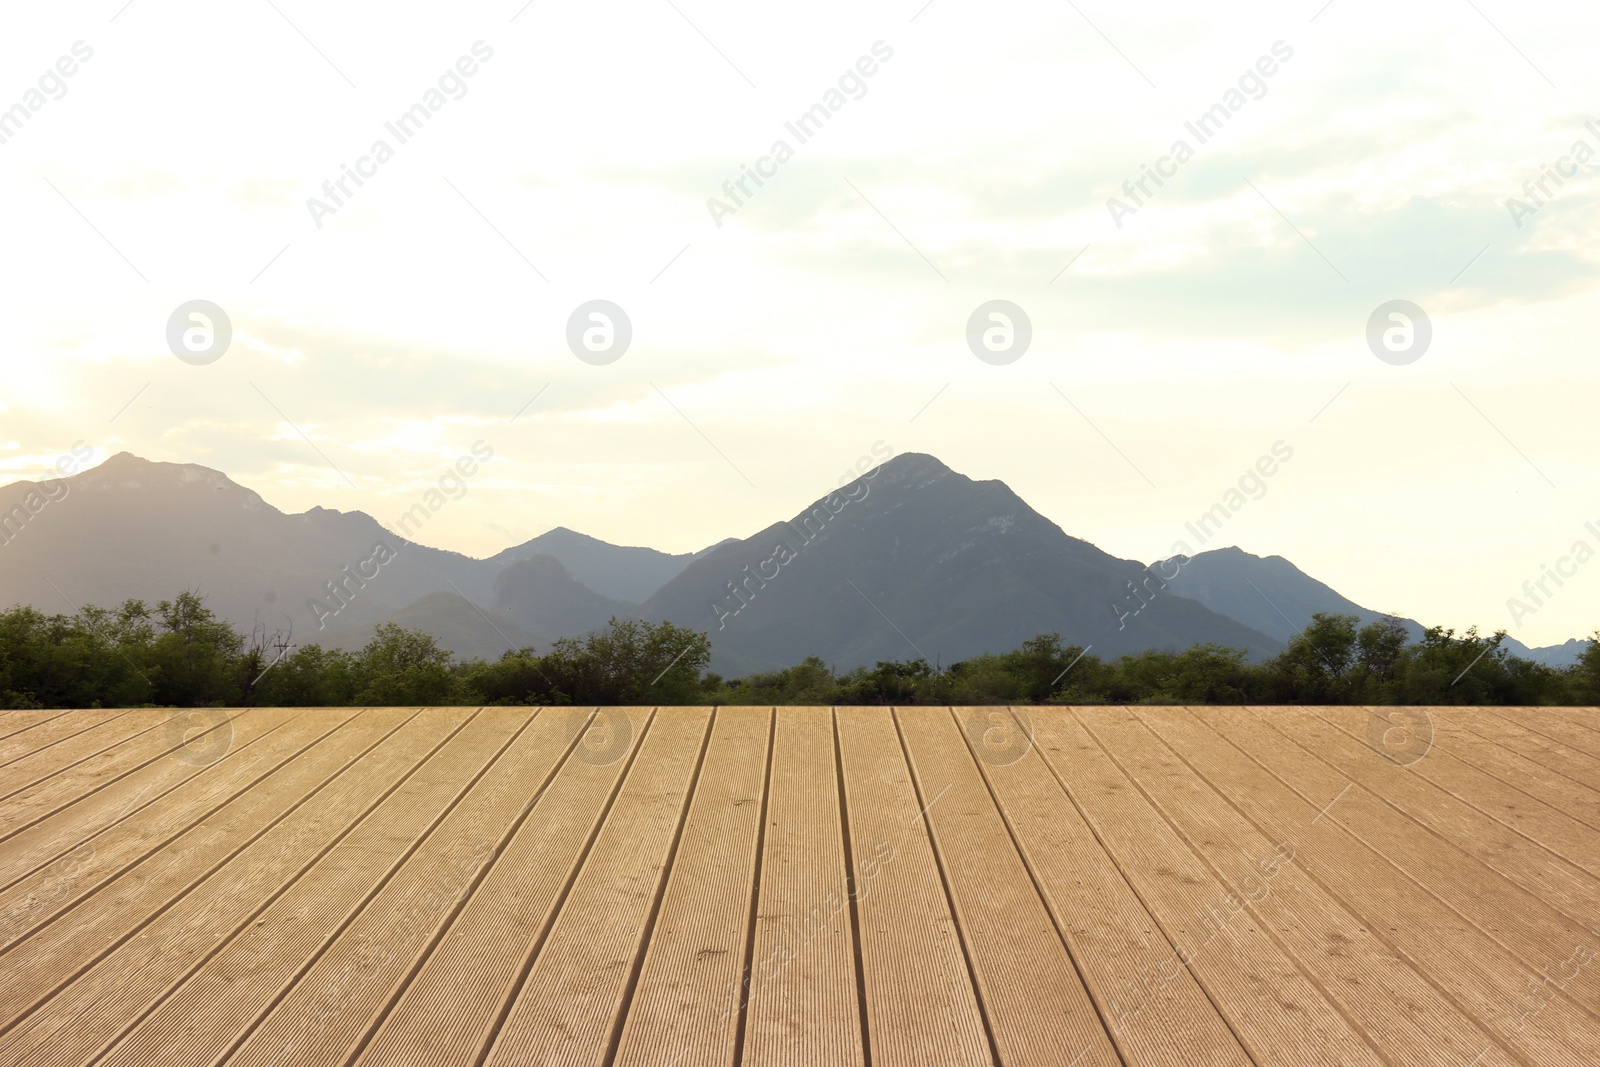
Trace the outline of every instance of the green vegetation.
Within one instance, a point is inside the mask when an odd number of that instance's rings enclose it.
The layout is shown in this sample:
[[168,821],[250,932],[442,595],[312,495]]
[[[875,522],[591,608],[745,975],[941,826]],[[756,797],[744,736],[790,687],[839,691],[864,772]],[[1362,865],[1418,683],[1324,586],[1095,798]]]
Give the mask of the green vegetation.
[[358,654],[292,644],[286,634],[242,634],[210,612],[199,595],[186,592],[153,608],[132,600],[113,611],[88,606],[73,616],[47,615],[27,606],[0,612],[0,708],[128,706],[401,706],[509,704],[662,705],[683,704],[1120,704],[1600,705],[1600,630],[1572,668],[1555,669],[1510,656],[1501,647],[1504,631],[1486,637],[1434,627],[1414,644],[1392,618],[1360,628],[1352,616],[1318,614],[1281,655],[1261,664],[1246,663],[1242,650],[1201,644],[1180,652],[1152,651],[1106,661],[1045,633],[1009,652],[977,656],[939,670],[922,660],[883,662],[839,674],[815,656],[787,669],[728,680],[706,670],[712,651],[707,635],[670,624],[617,619],[583,638],[563,638],[542,656],[529,649],[510,651],[494,662],[458,662],[424,632],[383,624]]

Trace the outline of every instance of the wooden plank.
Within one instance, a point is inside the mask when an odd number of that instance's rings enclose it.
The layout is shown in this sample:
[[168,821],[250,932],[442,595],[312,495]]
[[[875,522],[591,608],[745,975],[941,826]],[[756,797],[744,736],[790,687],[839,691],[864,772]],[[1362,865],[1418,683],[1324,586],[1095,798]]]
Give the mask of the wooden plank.
[[[1033,717],[1035,748],[1139,895],[1173,953],[1168,956],[1158,942],[1151,948],[1164,957],[1119,994],[1112,1016],[1113,1026],[1126,1026],[1168,996],[1183,974],[1192,974],[1258,1064],[1338,1063],[1371,1065],[1391,1063],[1359,1022],[1348,1014],[1322,978],[1289,952],[1275,931],[1244,909],[1247,894],[1239,879],[1227,878],[1207,863],[1081,723],[1121,709],[1081,708],[1074,715],[1062,709],[1040,709]],[[1292,851],[1258,858],[1245,872],[1251,887],[1277,878],[1294,860]]]
[[1600,706],[1557,706],[1552,708],[1537,708],[1538,711],[1552,711],[1561,718],[1587,727],[1600,735]]
[[[1407,875],[1337,817],[1338,803],[1324,812],[1187,712],[1139,711],[1138,717],[1194,768],[1251,825],[1269,838],[1300,834],[1296,863],[1348,911],[1379,928],[1379,939],[1433,984],[1452,1005],[1474,1020],[1504,1048],[1527,1062],[1549,1062],[1567,1054],[1600,1061],[1600,1018],[1585,1009],[1570,988],[1565,988],[1530,1021],[1504,1009],[1525,998],[1526,987],[1538,985],[1540,965],[1553,965],[1571,950],[1573,942],[1559,930],[1553,940],[1533,946],[1531,959],[1509,949],[1423,884]],[[1455,867],[1456,878],[1497,878],[1436,839],[1422,838],[1423,862]],[[1245,711],[1242,717],[1264,718],[1261,712]]]
[[0,710],[0,739],[4,739],[52,719],[74,714],[80,709],[42,708],[38,709],[10,709]]
[[[1589,932],[1535,895],[1487,865],[1483,861],[1360,784],[1306,748],[1297,736],[1308,725],[1330,731],[1331,727],[1302,710],[1276,709],[1264,714],[1241,708],[1198,708],[1195,715],[1270,772],[1318,812],[1317,821],[1335,821],[1516,956],[1527,969],[1538,970],[1565,956],[1572,946],[1590,940]],[[1588,968],[1570,979],[1569,993],[1581,1003],[1600,1003],[1600,972]]]
[[11,952],[33,932],[194,827],[206,817],[248,791],[254,783],[292,761],[294,757],[343,725],[340,720],[319,723],[303,717],[257,744],[230,754],[157,802],[147,805],[136,819],[120,816],[106,829],[86,839],[72,836],[71,820],[44,824],[55,833],[33,843],[42,852],[53,850],[62,858],[31,871],[0,892],[0,914],[7,916],[7,938],[0,952]]
[[737,1062],[742,981],[746,965],[773,724],[772,708],[723,707],[717,710],[711,738],[645,956],[638,983],[628,1009],[614,1063],[620,1067],[658,1067],[677,1062],[730,1067]]
[[972,1064],[990,1065],[995,1061],[958,928],[943,886],[924,819],[924,806],[941,798],[919,799],[888,708],[850,707],[835,710],[836,734],[845,795],[845,817],[850,863],[864,873],[869,860],[878,861],[877,875],[863,893],[858,886],[854,901],[866,1010],[870,1062],[876,1067]]
[[[326,730],[324,744],[314,738],[297,751],[283,752],[283,763],[251,778],[238,793],[216,809],[174,813],[189,823],[175,835],[166,825],[152,832],[145,818],[129,820],[96,838],[107,862],[98,868],[99,852],[78,883],[94,883],[93,889],[63,895],[66,902],[42,910],[30,933],[10,949],[4,963],[15,981],[0,992],[0,1028],[12,1025],[21,1013],[66,983],[269,828],[368,747],[400,724],[393,718],[371,714]],[[159,847],[149,848],[152,838],[161,841]]]
[[1033,722],[1060,713],[1052,709],[1024,709],[996,725],[987,709],[953,709],[1016,845],[1062,937],[1081,968],[1084,982],[1129,1062],[1180,1065],[1246,1065],[1253,1061],[1190,970],[1179,966],[1160,989],[1144,990],[1146,976],[1156,974],[1177,959],[1178,949],[1160,929],[1119,864],[1086,821],[1073,798],[1053,776],[1035,747]]
[[14,760],[0,768],[0,801],[27,787],[43,781],[101,753],[113,750],[134,737],[162,729],[171,713],[162,709],[138,709],[116,717],[55,744]]
[[[7,814],[7,824],[20,829],[19,823],[28,822],[80,800],[180,747],[183,738],[173,738],[165,728],[148,731],[87,758],[39,782],[15,791],[0,799]],[[240,743],[233,736],[236,721],[241,727],[249,717],[278,717],[278,721],[287,721],[286,709],[244,709],[232,715],[232,720],[212,726],[211,736],[226,735],[232,744]],[[0,831],[0,840],[9,834]]]
[[352,763],[312,797],[108,954],[0,1038],[0,1062],[64,1065],[86,1062],[129,1028],[247,924],[447,740],[466,719],[460,711],[415,715]]
[[1299,709],[1302,717],[1295,722],[1293,742],[1335,767],[1342,774],[1391,804],[1398,815],[1403,813],[1556,909],[1566,919],[1600,936],[1600,895],[1593,876],[1544,849],[1401,764],[1385,758],[1366,740],[1351,736],[1310,709]]
[[[1600,833],[1559,811],[1515,789],[1437,747],[1422,757],[1406,764],[1408,769],[1592,875],[1600,875]],[[1386,715],[1405,714],[1394,709],[1332,708],[1319,708],[1317,713],[1355,737],[1364,737],[1374,711]],[[1425,715],[1432,713],[1426,708],[1419,710]]]
[[[1002,1063],[1024,1065],[1059,1064],[1063,1058],[1086,1066],[1121,1064],[1121,1059],[1080,974],[1010,836],[950,708],[897,708],[894,714],[926,814],[938,862],[949,893],[995,1048]],[[1009,759],[1029,741],[1006,709],[970,708],[968,727],[982,736],[1002,735],[1002,743],[978,749],[987,759]]]
[[[1191,732],[1186,735],[1183,757],[1151,731],[1155,724],[1166,730],[1190,714],[1183,708],[1157,716],[1105,708],[1086,726],[1192,847],[1218,872],[1237,872],[1232,879],[1242,888],[1244,912],[1267,924],[1299,960],[1323,979],[1322,984],[1365,1029],[1387,1056],[1404,1063],[1453,1063],[1508,1064],[1517,1062],[1495,1039],[1396,951],[1391,926],[1383,917],[1352,913],[1321,881],[1344,854],[1324,843],[1324,825],[1342,835],[1332,824],[1312,823],[1314,812],[1275,833],[1263,831],[1239,813],[1187,760],[1200,762],[1208,772],[1232,769],[1245,761],[1228,761],[1220,739]],[[1255,876],[1262,859],[1280,851],[1285,841],[1294,846],[1294,863],[1285,865],[1270,883]]]
[[[748,990],[743,994],[746,1016],[742,1067],[864,1067],[864,1055],[854,937],[848,905],[853,891],[846,863],[832,711],[828,708],[777,708],[753,947],[748,968]],[[872,893],[882,858],[869,855],[857,864],[854,877],[862,895]]]
[[371,1030],[453,918],[463,902],[521,824],[538,793],[547,787],[570,745],[561,714],[520,708],[489,713],[521,719],[525,727],[395,874],[326,949],[228,1060],[229,1065],[272,1064],[345,1064],[352,1059]]
[[[164,1067],[201,1067],[227,1058],[298,979],[453,809],[518,732],[527,715],[519,709],[475,713],[389,795],[249,923],[160,1002],[97,1061],[107,1067],[161,1062]],[[463,714],[467,709],[433,709],[422,714]]]
[[[1600,830],[1600,792],[1479,733],[1463,724],[1463,717],[1454,709],[1435,710],[1435,743],[1455,757],[1516,790],[1565,813],[1591,830]],[[1511,726],[1510,732],[1522,738],[1534,736]]]
[[1384,759],[1351,709],[1029,709],[1035,744],[994,752],[992,709],[491,709],[455,734],[474,709],[381,711],[265,709],[239,713],[231,750],[212,767],[184,764],[140,710],[92,723],[72,712],[29,716],[12,737],[54,724],[54,739],[13,759],[10,774],[36,781],[0,802],[0,910],[25,936],[0,948],[0,1065],[140,1064],[549,1063],[640,1067],[1074,1062],[1079,1024],[1098,1026],[1102,1043],[1075,1063],[1253,1063],[1474,1064],[1600,1062],[1600,969],[1580,955],[1600,945],[1600,878],[1532,837],[1595,832],[1598,756],[1558,738],[1598,732],[1571,709],[1433,709],[1432,748],[1416,763]]
[[50,718],[30,728],[18,732],[0,741],[0,766],[4,766],[33,753],[41,751],[90,729],[131,713],[130,709],[83,709]]
[[1600,759],[1501,717],[1486,713],[1481,709],[1465,709],[1461,713],[1446,719],[1457,734],[1470,733],[1490,742],[1505,751],[1512,752],[1539,766],[1556,772],[1591,789],[1600,790]]
[[529,969],[580,866],[613,804],[624,775],[652,729],[652,710],[647,708],[572,709],[562,713],[562,721],[573,728],[574,746],[548,787],[538,795],[526,819],[367,1040],[358,1064],[476,1063],[498,1027],[522,975]]
[[1600,709],[1555,707],[1519,708],[1492,707],[1482,709],[1486,715],[1500,718],[1568,745],[1592,757],[1600,758]]
[[[153,760],[97,790],[63,803],[63,788],[68,796],[75,791],[70,772],[5,800],[5,829],[0,834],[0,890],[9,888],[26,875],[55,860],[108,827],[142,810],[208,769],[206,764],[171,758],[165,750]],[[239,752],[299,716],[294,709],[263,709],[260,713],[242,718],[233,732],[233,752]]]
[[511,1064],[571,1065],[608,1063],[614,1052],[647,939],[653,926],[667,869],[672,865],[689,797],[697,782],[713,713],[710,708],[662,708],[575,882],[483,1062],[488,1067]]

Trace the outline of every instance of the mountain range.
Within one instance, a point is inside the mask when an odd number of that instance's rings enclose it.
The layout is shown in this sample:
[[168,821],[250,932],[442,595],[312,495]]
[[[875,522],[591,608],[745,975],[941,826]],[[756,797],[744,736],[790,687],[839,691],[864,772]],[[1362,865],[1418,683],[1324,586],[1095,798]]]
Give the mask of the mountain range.
[[[1147,564],[1116,557],[1062,530],[999,481],[969,479],[926,454],[900,454],[789,519],[686,555],[615,545],[560,527],[483,560],[401,538],[366,513],[320,508],[286,514],[220,472],[199,465],[151,462],[125,452],[72,477],[0,487],[0,605],[27,604],[52,613],[137,598],[152,603],[187,588],[203,593],[211,609],[244,631],[291,629],[295,642],[355,650],[385,621],[420,628],[462,657],[495,658],[512,648],[546,649],[556,637],[584,635],[614,617],[674,622],[710,634],[713,669],[729,676],[782,667],[816,654],[841,670],[886,659],[926,659],[934,665],[1013,648],[1038,633],[1054,631],[1104,657],[1211,642],[1245,649],[1254,660],[1274,655],[1319,610],[1379,618],[1278,556],[1259,557],[1231,547]],[[1558,666],[1575,660],[1581,641],[1532,650],[1507,639],[1512,652]],[[1402,620],[1415,639],[1422,625]]]

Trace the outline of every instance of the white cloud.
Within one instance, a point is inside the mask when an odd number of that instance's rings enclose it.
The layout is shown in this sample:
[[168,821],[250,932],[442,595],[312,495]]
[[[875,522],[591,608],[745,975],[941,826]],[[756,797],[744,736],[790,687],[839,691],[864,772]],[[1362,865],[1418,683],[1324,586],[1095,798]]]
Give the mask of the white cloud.
[[[507,530],[566,525],[617,541],[691,550],[798,509],[876,440],[935,453],[966,474],[1004,479],[1068,530],[1127,556],[1165,555],[1174,526],[1278,437],[1302,450],[1237,534],[1252,551],[1283,554],[1360,601],[1449,624],[1509,625],[1495,614],[1554,531],[1596,516],[1594,171],[1573,180],[1519,231],[1503,203],[1567,150],[1600,108],[1600,79],[1588,53],[1600,12],[1480,3],[1520,54],[1467,4],[1187,5],[1038,4],[816,5],[790,11],[706,0],[682,9],[643,0],[599,7],[477,2],[398,17],[390,7],[288,5],[223,8],[192,2],[14,11],[0,45],[0,108],[18,100],[79,39],[95,53],[0,149],[0,191],[9,207],[0,255],[7,474],[26,477],[81,438],[99,450],[218,465],[280,506],[384,509],[394,493],[485,438],[498,452],[469,497],[428,531],[435,543],[479,554],[505,547]],[[1119,231],[1105,206],[1279,39],[1295,57]],[[881,39],[895,54],[720,230],[705,204]],[[319,229],[305,207],[481,39],[495,55]],[[1379,364],[1362,336],[1371,308],[1396,296],[1419,301],[1435,318],[1434,349],[1410,368]],[[962,337],[972,307],[999,296],[1027,307],[1038,331],[1030,354],[1007,368],[978,363]],[[616,364],[593,368],[570,355],[562,336],[572,308],[600,296],[629,309],[634,347]],[[228,309],[235,347],[211,367],[181,365],[165,348],[166,316],[196,296]],[[1556,601],[1514,633],[1532,644],[1589,632],[1600,621],[1577,596]],[[1054,381],[1157,484],[1154,490],[1047,385]]]

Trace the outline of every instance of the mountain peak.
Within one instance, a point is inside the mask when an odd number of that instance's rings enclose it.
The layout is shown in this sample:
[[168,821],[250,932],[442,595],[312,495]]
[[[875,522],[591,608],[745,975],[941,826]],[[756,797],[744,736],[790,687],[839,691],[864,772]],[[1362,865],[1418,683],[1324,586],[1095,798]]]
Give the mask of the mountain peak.
[[951,475],[955,472],[935,456],[925,453],[909,452],[896,455],[887,460],[878,467],[879,476],[889,475],[891,481],[928,479],[933,480]]
[[691,558],[689,554],[671,554],[644,547],[618,546],[560,525],[517,546],[504,550],[490,558],[489,562],[501,565],[527,560],[531,557],[545,555],[558,561],[568,574],[593,592],[616,601],[638,605],[685,567]]
[[169,486],[180,491],[185,487],[200,487],[240,494],[253,504],[265,504],[258,494],[237,484],[222,471],[196,463],[184,463],[150,460],[127,451],[119,451],[96,466],[88,468],[73,476],[73,480],[100,488],[147,489],[156,486]]
[[206,470],[213,470],[196,463],[179,463],[147,459],[129,451],[123,450],[112,455],[93,469],[128,470],[147,470],[157,468],[190,468]]

